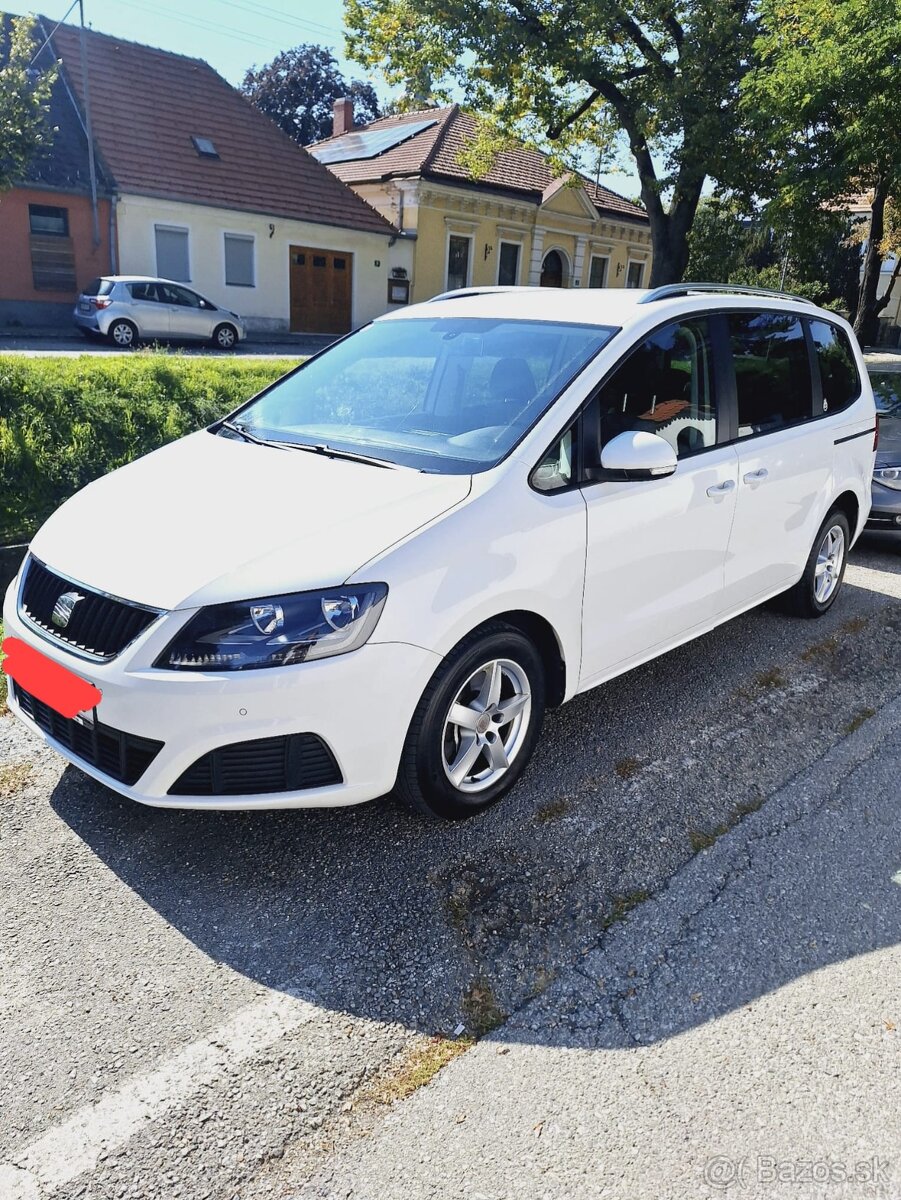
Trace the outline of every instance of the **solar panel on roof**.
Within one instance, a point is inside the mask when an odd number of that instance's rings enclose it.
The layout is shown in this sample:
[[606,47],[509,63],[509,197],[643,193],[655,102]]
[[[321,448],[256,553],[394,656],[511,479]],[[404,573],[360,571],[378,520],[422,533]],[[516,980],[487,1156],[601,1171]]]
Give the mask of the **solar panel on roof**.
[[363,130],[345,134],[317,148],[311,148],[310,153],[320,162],[325,164],[372,158],[396,146],[437,123],[436,118],[377,130]]

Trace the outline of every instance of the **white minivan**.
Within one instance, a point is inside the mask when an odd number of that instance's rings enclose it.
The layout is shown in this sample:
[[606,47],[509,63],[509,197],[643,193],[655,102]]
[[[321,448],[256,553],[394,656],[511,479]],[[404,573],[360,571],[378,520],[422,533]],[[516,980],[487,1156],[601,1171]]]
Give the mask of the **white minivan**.
[[[473,814],[501,798],[521,776],[540,734],[544,712],[780,593],[794,613],[817,618],[837,600],[850,547],[868,518],[876,432],[874,400],[857,344],[847,322],[796,297],[687,283],[652,290],[468,289],[386,315],[309,360],[229,416],[94,482],[65,503],[39,531],[5,601],[7,643],[27,644],[11,657],[10,707],[26,724],[90,775],[132,799],[156,806],[227,809],[347,805],[395,792],[424,812],[449,819]],[[65,715],[60,680],[94,689],[85,711]]]

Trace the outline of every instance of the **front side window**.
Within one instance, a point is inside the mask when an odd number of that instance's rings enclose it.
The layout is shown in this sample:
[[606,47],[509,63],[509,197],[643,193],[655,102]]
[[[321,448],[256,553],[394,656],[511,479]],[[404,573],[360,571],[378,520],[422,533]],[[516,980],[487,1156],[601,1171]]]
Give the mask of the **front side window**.
[[155,229],[155,240],[157,267],[157,274],[164,278],[187,282],[190,280],[188,229],[157,225]]
[[656,434],[670,443],[680,459],[716,445],[717,423],[713,384],[713,357],[707,319],[700,318],[671,324],[657,331],[632,352],[601,388],[598,407],[601,425],[601,445],[623,432],[642,431]]
[[738,411],[738,437],[771,432],[801,423],[812,416],[812,389],[809,358],[802,320],[791,313],[733,313],[727,317],[734,362]]
[[848,407],[860,395],[861,385],[853,352],[847,336],[844,331],[824,321],[810,320],[809,326],[819,367],[821,384],[823,412],[838,412]]
[[393,463],[441,473],[461,474],[488,469],[501,460],[615,332],[609,327],[505,319],[413,318],[376,322],[321,353],[242,410],[233,421],[258,437],[302,447],[322,446],[358,452]]
[[173,305],[197,308],[201,307],[201,298],[195,293],[188,289],[179,287],[170,284],[160,283],[157,286],[160,298],[163,302]]
[[447,290],[455,290],[465,288],[468,284],[469,252],[471,238],[452,234],[449,238],[447,272]]

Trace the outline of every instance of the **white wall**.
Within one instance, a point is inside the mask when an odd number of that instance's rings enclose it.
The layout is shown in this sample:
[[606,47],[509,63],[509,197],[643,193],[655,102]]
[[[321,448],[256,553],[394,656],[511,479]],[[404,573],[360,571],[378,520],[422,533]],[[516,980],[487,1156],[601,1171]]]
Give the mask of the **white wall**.
[[[192,287],[216,303],[245,317],[250,330],[288,330],[290,317],[289,248],[293,244],[353,255],[352,321],[355,328],[388,310],[387,290],[392,267],[404,267],[412,279],[414,243],[403,239],[390,246],[388,236],[282,218],[125,194],[117,205],[119,273],[157,275],[154,225],[159,224],[188,229]],[[225,281],[224,233],[254,236],[255,287],[227,286]]]

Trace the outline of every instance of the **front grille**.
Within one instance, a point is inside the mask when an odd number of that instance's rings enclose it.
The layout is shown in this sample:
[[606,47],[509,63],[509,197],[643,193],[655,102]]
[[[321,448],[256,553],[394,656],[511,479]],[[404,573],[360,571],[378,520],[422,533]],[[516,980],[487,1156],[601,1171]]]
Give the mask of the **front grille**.
[[[157,611],[104,595],[57,575],[32,556],[28,558],[19,604],[22,615],[45,633],[76,650],[104,659],[114,658],[160,615]],[[61,629],[51,621],[54,608],[61,595],[73,592],[82,598],[74,604],[68,624]]]
[[137,782],[163,747],[164,743],[123,732],[95,721],[92,725],[83,724],[77,720],[64,717],[14,683],[14,694],[24,713],[29,717],[46,733],[69,750],[78,758],[91,765],[110,777],[130,786]]
[[235,796],[296,791],[342,783],[342,775],[333,755],[321,738],[311,733],[297,734],[252,740],[226,745],[204,755],[185,771],[169,790],[169,795],[220,796]]

